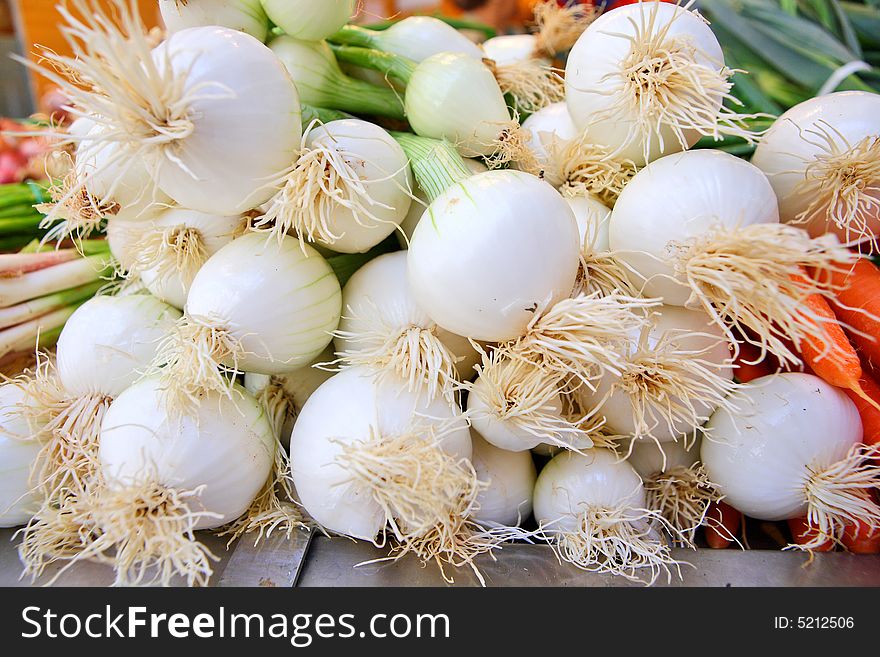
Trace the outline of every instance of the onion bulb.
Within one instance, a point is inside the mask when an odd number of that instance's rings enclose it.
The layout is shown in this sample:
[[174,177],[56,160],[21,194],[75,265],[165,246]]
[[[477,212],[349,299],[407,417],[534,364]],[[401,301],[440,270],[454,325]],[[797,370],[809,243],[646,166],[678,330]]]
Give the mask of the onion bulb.
[[180,309],[184,307],[189,288],[198,270],[210,256],[241,233],[247,222],[241,215],[227,216],[211,215],[195,211],[178,208],[173,208],[159,214],[154,220],[135,229],[139,234],[136,248],[137,254],[131,270],[138,273],[145,286],[154,296]]
[[693,546],[695,532],[705,521],[710,504],[720,501],[722,497],[718,487],[711,482],[704,466],[699,461],[701,438],[697,437],[694,443],[686,446],[683,441],[658,445],[646,440],[634,440],[627,460],[643,480],[647,498],[647,507],[662,514],[668,523],[678,531],[672,538],[685,546]]
[[[803,339],[822,340],[826,318],[819,317],[801,300],[811,294],[832,295],[822,274],[856,258],[831,236],[812,239],[802,229],[779,223],[776,198],[769,181],[757,167],[722,151],[698,150],[666,156],[641,169],[624,189],[612,211],[610,227],[610,245],[620,259],[644,282],[643,293],[672,305],[704,308],[720,325],[741,328],[755,343],[789,363],[799,363],[799,357],[785,344],[788,339],[798,345]],[[806,268],[820,272],[815,281],[802,275]]]
[[172,575],[183,576],[189,585],[206,583],[212,572],[211,562],[217,558],[191,534],[194,530],[216,528],[241,517],[266,480],[272,467],[274,438],[268,419],[258,401],[238,385],[233,396],[206,393],[193,408],[194,414],[171,420],[159,377],[149,377],[128,388],[112,403],[103,420],[100,439],[99,460],[104,486],[97,491],[91,511],[99,535],[82,555],[110,553],[118,584],[139,584],[154,581],[167,586]]
[[291,475],[305,510],[327,530],[383,546],[388,536],[395,540],[397,555],[413,552],[424,562],[455,565],[470,564],[476,555],[493,549],[499,540],[478,527],[469,517],[485,484],[479,481],[471,463],[472,445],[469,430],[458,409],[442,397],[432,399],[407,391],[404,382],[385,377],[378,379],[370,369],[351,367],[330,378],[307,401],[296,422],[290,442]]
[[425,391],[430,399],[440,394],[452,395],[460,372],[464,379],[471,375],[479,356],[466,338],[451,333],[437,326],[416,303],[409,288],[407,277],[406,251],[379,256],[360,268],[347,282],[342,293],[343,314],[335,338],[337,354],[346,365],[363,366],[377,370],[380,376],[387,374],[406,382],[407,389],[414,392]]
[[639,581],[644,577],[650,585],[664,572],[671,579],[671,569],[679,567],[655,526],[668,527],[659,514],[646,508],[646,494],[641,479],[632,466],[608,450],[594,449],[584,453],[564,452],[553,458],[540,472],[535,487],[533,504],[535,517],[539,524],[539,532],[547,538],[559,558],[585,571],[619,575],[633,581]]
[[355,13],[356,0],[322,0],[318,2],[311,0],[261,0],[263,8],[271,21],[289,35],[303,40],[318,41],[330,36],[350,20]]
[[780,217],[783,222],[802,226],[815,237],[830,231],[848,244],[866,244],[872,252],[877,250],[877,234],[880,230],[880,95],[862,91],[843,91],[809,99],[784,112],[761,139],[751,161],[766,174],[779,200]]
[[522,124],[523,129],[529,132],[530,138],[528,145],[534,156],[542,173],[541,177],[553,186],[558,188],[563,182],[560,173],[561,166],[560,157],[567,144],[578,136],[579,132],[575,126],[564,102],[557,102],[549,105],[530,115]]
[[304,135],[301,153],[281,184],[278,191],[253,226],[258,229],[265,228],[279,237],[294,229],[302,240],[315,241],[337,252],[346,253],[365,252],[391,234],[405,218],[410,208],[412,181],[407,158],[398,143],[382,128],[358,119],[345,119],[310,127]]
[[24,413],[27,402],[27,395],[23,387],[14,382],[0,385],[0,527],[14,527],[26,523],[41,505],[41,495],[34,487],[30,475],[41,448],[41,443],[35,438]]
[[220,26],[244,32],[261,41],[265,41],[269,27],[269,22],[259,0],[160,0],[159,5],[160,13],[168,31],[173,33],[188,28],[206,26]]
[[482,45],[485,56],[500,66],[514,64],[533,59],[536,55],[537,37],[531,34],[514,34],[497,36],[486,40]]
[[488,486],[476,496],[478,508],[474,515],[476,521],[488,525],[515,526],[521,524],[530,517],[532,510],[532,496],[537,474],[534,463],[529,452],[512,452],[500,449],[487,442],[472,430],[473,457],[472,462],[479,480],[487,482]]
[[229,393],[230,385],[225,373],[245,371],[266,374],[282,374],[309,363],[326,347],[339,321],[341,306],[341,290],[337,279],[327,261],[308,245],[300,245],[293,236],[270,241],[258,233],[249,233],[230,242],[208,259],[195,276],[188,294],[184,320],[157,358],[157,364],[166,364],[162,375],[169,393],[178,400],[172,407],[181,408],[198,400],[206,390]]
[[[266,201],[273,193],[268,183],[287,168],[301,142],[300,100],[293,82],[278,58],[258,40],[245,33],[220,27],[195,27],[176,32],[153,50],[139,14],[128,1],[114,0],[112,12],[94,0],[75,0],[69,9],[60,10],[67,23],[63,32],[73,54],[69,56],[45,52],[46,64],[39,68],[67,94],[76,116],[100,117],[101,134],[92,136],[96,144],[119,144],[119,148],[100,169],[128,161],[145,163],[158,188],[182,206],[206,213],[228,215],[244,212]],[[94,85],[82,85],[81,80],[100,80]]]
[[732,70],[725,66],[721,47],[705,20],[685,7],[657,1],[622,6],[604,13],[586,29],[570,52],[566,68],[566,101],[576,126],[589,133],[592,142],[607,148],[613,156],[632,161],[640,167],[662,155],[688,149],[703,135],[718,138],[723,134],[734,134],[751,140],[752,136],[740,126],[740,116],[722,104],[726,100],[737,102],[730,94]]
[[585,391],[597,412],[605,417],[607,428],[613,433],[651,439],[659,444],[682,440],[689,444],[687,437],[704,424],[719,406],[727,404],[727,398],[734,388],[729,346],[722,331],[705,312],[664,305],[652,314],[650,325],[631,331],[628,344],[618,364],[618,372],[606,371],[592,393]]
[[401,56],[418,63],[438,53],[460,53],[479,61],[483,58],[484,54],[480,47],[460,32],[440,19],[430,16],[409,16],[394,23],[384,30],[374,30],[353,25],[346,25],[329,39],[333,42],[379,50]]
[[844,392],[809,374],[784,373],[758,379],[742,386],[733,396],[736,412],[722,408],[709,420],[708,429],[711,440],[703,440],[700,454],[710,479],[720,487],[726,502],[749,517],[772,521],[805,517],[814,537],[800,549],[813,550],[828,541],[839,541],[847,524],[865,523],[873,529],[880,526],[880,508],[872,499],[878,488],[880,469],[869,457],[877,455],[877,448],[861,444],[863,432],[858,410]]

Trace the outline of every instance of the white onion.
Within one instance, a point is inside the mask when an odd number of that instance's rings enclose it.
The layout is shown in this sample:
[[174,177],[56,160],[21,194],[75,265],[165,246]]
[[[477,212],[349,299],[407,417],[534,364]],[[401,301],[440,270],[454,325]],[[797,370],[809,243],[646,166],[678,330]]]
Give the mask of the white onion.
[[[862,438],[862,425],[856,407],[843,392],[812,375],[797,373],[784,373],[758,379],[742,386],[734,396],[737,413],[722,409],[712,417],[708,425],[711,439],[702,441],[701,456],[711,479],[719,485],[728,503],[748,516],[764,520],[781,520],[811,515],[827,535],[836,536],[832,530],[845,516],[832,502],[847,508],[846,495],[859,492],[839,484],[857,471],[861,459],[851,457]],[[823,473],[848,462],[849,466],[834,474]],[[880,510],[873,506],[874,522],[880,521]]]
[[808,99],[782,114],[760,141],[751,161],[766,174],[779,200],[780,217],[783,222],[803,225],[814,237],[831,231],[847,243],[868,241],[876,246],[876,235],[880,230],[880,99],[877,94],[863,91],[845,91]]
[[190,584],[207,580],[211,573],[208,550],[196,542],[189,531],[223,526],[243,514],[268,477],[272,466],[275,440],[267,416],[255,398],[238,385],[231,396],[206,393],[190,415],[171,420],[160,380],[153,376],[139,382],[122,393],[107,411],[102,426],[99,453],[100,467],[106,481],[106,489],[100,491],[93,517],[103,533],[99,540],[116,545],[115,564],[118,582],[139,581],[145,574],[142,566],[156,562],[162,567],[155,577],[164,584],[175,571],[187,578]]
[[457,373],[468,379],[480,357],[467,339],[439,328],[417,304],[410,291],[407,276],[405,251],[379,256],[359,269],[344,286],[342,299],[343,313],[335,339],[337,353],[350,363],[369,366],[392,373],[406,381],[411,391],[425,389],[432,398],[440,391],[450,393]]
[[316,41],[326,38],[338,30],[355,14],[356,0],[322,0],[318,2],[311,0],[261,0],[264,10],[273,23],[279,27],[287,34],[300,39]]
[[464,54],[476,60],[481,60],[483,56],[481,48],[457,30],[441,20],[430,16],[410,16],[391,25],[388,29],[372,32],[371,37],[375,48],[399,55],[418,63],[435,54],[447,52]]
[[514,526],[522,524],[532,513],[532,495],[537,475],[534,463],[529,452],[512,452],[496,448],[472,431],[473,456],[472,461],[478,477],[480,481],[488,482],[488,487],[477,496],[479,507],[474,516],[475,520],[490,525]]
[[642,331],[633,331],[619,366],[621,375],[606,372],[599,381],[595,391],[584,390],[586,396],[605,418],[607,429],[616,434],[646,437],[664,443],[685,439],[707,420],[732,389],[733,372],[730,363],[730,350],[722,330],[705,312],[663,305],[654,315],[652,328],[642,335]]
[[30,426],[22,413],[26,398],[26,393],[22,387],[12,382],[0,386],[0,527],[14,527],[26,523],[40,506],[40,496],[30,480],[30,474],[41,447],[41,443],[33,437]]
[[531,138],[528,145],[536,157],[541,168],[543,179],[555,187],[559,187],[564,182],[560,175],[561,168],[558,159],[566,145],[578,136],[579,130],[574,124],[564,102],[549,105],[531,115],[523,122],[522,127],[530,132]]
[[721,105],[729,90],[731,71],[725,67],[721,47],[705,20],[685,7],[658,2],[642,2],[606,11],[585,30],[569,53],[566,69],[566,101],[576,126],[587,131],[594,142],[609,148],[617,156],[642,165],[662,155],[689,148],[703,135],[714,135],[731,123]]
[[269,22],[259,0],[193,0],[189,2],[178,0],[160,0],[159,5],[160,13],[167,29],[172,33],[191,27],[211,26],[215,25],[237,30],[247,33],[261,41],[265,41],[268,32]]
[[567,204],[550,185],[529,174],[509,170],[488,172],[473,176],[448,189],[431,204],[414,232],[408,253],[408,275],[416,301],[438,325],[457,334],[488,341],[508,340],[522,335],[538,310],[549,307],[570,294],[578,268],[578,243],[576,222]]
[[482,45],[485,56],[500,66],[515,64],[533,59],[535,54],[538,43],[537,36],[530,34],[516,34],[514,35],[504,35],[493,37],[485,41]]
[[[345,447],[357,449],[359,442],[366,445],[409,434],[412,447],[429,438],[431,430],[438,431],[433,444],[453,459],[469,459],[472,451],[471,440],[467,427],[454,406],[441,398],[430,400],[405,390],[404,386],[389,379],[377,380],[372,372],[363,368],[349,368],[328,380],[313,394],[300,412],[291,437],[290,452],[293,481],[306,511],[326,529],[356,538],[374,541],[391,518],[377,502],[372,488],[360,482],[338,461]],[[374,485],[381,491],[383,483],[378,480]]]
[[293,82],[280,60],[265,46],[249,35],[224,28],[189,28],[172,35],[155,50],[154,59],[158,67],[170,69],[175,80],[183,78],[183,89],[190,90],[202,85],[214,87],[211,94],[202,93],[188,105],[193,130],[172,143],[176,158],[162,157],[158,162],[157,179],[160,188],[183,206],[211,214],[230,215],[249,210],[267,200],[273,194],[269,182],[293,161],[301,137],[300,100]]

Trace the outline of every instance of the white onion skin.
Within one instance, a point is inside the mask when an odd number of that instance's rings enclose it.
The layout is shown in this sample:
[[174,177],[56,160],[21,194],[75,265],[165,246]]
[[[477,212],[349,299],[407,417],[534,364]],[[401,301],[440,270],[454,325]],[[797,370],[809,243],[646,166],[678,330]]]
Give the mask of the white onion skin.
[[265,374],[283,374],[311,362],[330,342],[332,332],[337,328],[341,310],[341,291],[338,281],[327,261],[308,245],[301,246],[296,238],[287,236],[280,242],[257,233],[250,233],[233,240],[208,259],[194,278],[187,298],[186,313],[191,318],[205,320],[229,333],[247,353],[238,360],[240,370]]
[[[733,370],[730,364],[730,352],[722,330],[704,311],[664,305],[659,311],[660,315],[649,339],[649,345],[656,344],[664,333],[682,331],[698,333],[703,335],[684,335],[672,333],[679,348],[688,351],[708,351],[692,357],[707,361],[717,366],[714,371],[728,380],[733,380]],[[636,428],[629,393],[616,387],[602,405],[601,414],[606,418],[606,426],[611,432],[621,435],[634,435]],[[698,428],[688,423],[678,422],[672,431],[655,413],[649,411],[648,424],[659,421],[650,433],[650,437],[662,443],[674,442]],[[606,373],[597,383],[595,392],[585,389],[584,395],[595,403],[599,403],[612,387],[616,380],[613,375]],[[715,409],[702,402],[693,402],[702,417],[709,417]],[[630,335],[629,355],[638,348],[638,331]]]
[[151,211],[147,217],[142,219],[124,212],[116,215],[107,222],[106,237],[111,253],[124,271],[130,270],[137,260],[139,252],[140,240],[144,231],[149,229],[151,222],[159,213]]
[[473,176],[449,188],[432,203],[415,229],[408,253],[408,275],[416,301],[438,325],[454,333],[485,341],[504,341],[523,335],[537,308],[548,307],[571,294],[579,263],[579,248],[576,222],[568,205],[550,185],[532,175],[512,170],[495,170]]
[[322,0],[318,2],[311,0],[261,0],[264,10],[273,23],[290,35],[303,40],[318,41],[331,35],[342,27],[355,14],[356,0]]
[[38,509],[41,497],[34,492],[30,476],[33,464],[42,446],[40,442],[31,438],[31,430],[26,419],[20,413],[26,399],[26,395],[23,389],[13,383],[7,383],[0,386],[0,527],[14,527],[25,524]]
[[671,470],[678,467],[689,468],[699,461],[700,453],[700,437],[696,436],[689,450],[685,448],[684,441],[664,443],[662,448],[650,440],[635,440],[627,460],[642,478],[646,479]]
[[[818,129],[829,134],[842,151],[848,150],[846,144],[853,146],[867,137],[880,137],[880,94],[860,91],[843,91],[809,99],[784,112],[761,139],[750,161],[767,175],[778,199],[781,222],[796,223],[798,215],[807,210],[812,200],[811,195],[797,190],[797,186],[805,180],[805,166],[825,151],[809,141],[822,143],[820,137],[810,132]],[[803,226],[813,237],[829,232],[835,234],[843,241],[853,240],[853,236],[830,222],[822,214]],[[868,228],[872,234],[880,233],[880,211],[876,211]],[[873,185],[880,185],[880,181],[874,180]]]
[[610,228],[611,210],[595,197],[589,196],[578,196],[564,199],[569,205],[576,219],[580,238],[580,243],[596,253],[602,253],[610,250]]
[[[494,61],[497,65],[502,66],[515,64],[533,59],[536,51],[537,37],[532,34],[515,34],[513,35],[502,35],[490,38],[482,44],[484,56]],[[542,62],[549,63],[546,58],[539,58]]]
[[535,155],[543,170],[543,179],[555,187],[559,187],[564,181],[558,176],[557,166],[553,166],[548,151],[549,147],[555,143],[555,147],[558,151],[578,136],[580,132],[573,122],[565,102],[559,102],[547,106],[531,115],[523,122],[522,127],[531,133],[529,147]]
[[[226,244],[232,241],[243,222],[243,217],[239,215],[228,216],[212,215],[180,208],[172,208],[160,214],[150,225],[149,231],[162,231],[169,228],[184,227],[197,229],[202,238],[206,255],[210,257]],[[146,288],[156,297],[181,310],[185,305],[188,292],[193,276],[186,276],[184,272],[176,271],[170,274],[160,275],[158,268],[142,271],[140,276]]]
[[478,494],[477,500],[479,508],[473,517],[477,522],[507,526],[518,526],[532,514],[532,496],[537,475],[534,463],[529,452],[512,452],[500,449],[485,441],[479,434],[472,430],[473,454],[471,459],[479,481],[488,482],[489,487]]
[[646,504],[645,491],[640,477],[627,461],[621,461],[609,450],[596,448],[586,451],[582,454],[566,451],[555,456],[541,471],[536,482],[533,501],[535,517],[539,524],[549,525],[548,530],[563,533],[578,532],[578,516],[590,507],[614,508],[625,503],[630,509],[644,509]]
[[133,219],[144,219],[155,207],[170,203],[171,198],[157,187],[142,158],[124,156],[116,160],[112,165],[108,163],[126,147],[120,143],[100,141],[100,136],[105,130],[105,126],[99,123],[94,123],[84,138],[78,143],[75,158],[75,167],[78,179],[84,182],[87,192],[100,201],[118,203],[122,214]]
[[408,159],[400,146],[385,130],[371,123],[357,119],[347,119],[330,122],[315,128],[309,135],[308,144],[311,148],[317,144],[347,153],[346,159],[364,185],[369,196],[377,203],[385,206],[365,204],[366,209],[379,220],[361,216],[359,224],[351,211],[339,204],[335,206],[330,224],[333,233],[340,235],[339,239],[320,243],[338,253],[353,253],[366,252],[393,232],[405,218],[412,202],[409,192],[413,185]]
[[[413,234],[418,223],[424,215],[429,202],[427,196],[421,189],[418,184],[415,184],[412,191],[415,197],[423,203],[412,200],[411,206],[406,216],[400,225],[400,231],[397,231],[398,241],[402,249],[407,249]],[[463,158],[465,166],[474,174],[486,172],[488,169],[484,163],[477,159],[467,158]]]
[[161,341],[170,334],[181,314],[178,310],[150,295],[136,294],[121,296],[96,296],[78,308],[67,321],[59,337],[56,348],[57,355],[56,364],[58,375],[66,391],[73,395],[99,395],[115,397],[141,377],[155,358]]
[[481,62],[461,53],[441,53],[430,57],[419,64],[408,82],[405,99],[405,110],[413,131],[420,136],[447,140],[454,144],[465,158],[492,154],[496,148],[493,143],[511,119],[504,97],[491,71]]
[[259,0],[198,0],[182,5],[176,0],[160,0],[159,5],[160,13],[168,31],[174,33],[186,28],[217,25],[244,32],[264,42],[268,33],[269,22]]
[[[268,200],[275,193],[270,181],[290,166],[300,146],[302,126],[299,96],[292,79],[281,61],[260,41],[242,32],[218,27],[187,28],[172,35],[154,50],[154,58],[159,66],[165,65],[170,55],[172,68],[181,75],[188,71],[185,86],[188,90],[200,84],[223,83],[234,93],[234,97],[206,98],[193,101],[190,106],[194,127],[192,134],[176,142],[175,154],[191,173],[165,157],[158,158],[157,182],[161,190],[185,207],[211,214],[230,215],[245,212]],[[210,57],[197,56],[202,52],[210,52]]]
[[[344,286],[342,298],[343,316],[340,321],[339,331],[359,335],[366,331],[373,330],[370,322],[365,322],[362,318],[379,316],[394,330],[402,330],[415,326],[427,329],[437,326],[418,305],[412,295],[407,280],[407,254],[403,251],[378,256],[360,268]],[[453,356],[463,358],[457,364],[457,369],[463,376],[473,372],[473,368],[479,361],[479,355],[466,338],[436,327],[436,335]],[[334,339],[337,351],[358,351],[360,343],[337,335]]]
[[[611,149],[619,158],[632,160],[638,166],[646,164],[644,139],[638,137],[627,143],[627,135],[637,116],[617,112],[605,119],[595,115],[611,108],[622,91],[618,80],[603,80],[604,77],[620,71],[622,62],[630,52],[630,40],[615,35],[634,36],[643,19],[647,24],[656,8],[656,20],[652,34],[668,28],[668,36],[685,35],[702,53],[696,56],[697,63],[717,69],[723,64],[723,54],[717,39],[705,21],[686,9],[673,4],[639,3],[616,8],[601,15],[583,33],[570,51],[566,67],[566,103],[576,125],[582,130],[588,131],[595,143]],[[668,124],[661,124],[659,132],[665,147],[662,151],[656,133],[653,138],[647,162],[681,150],[681,145]],[[687,130],[684,135],[690,148],[701,136],[695,130]],[[721,107],[722,99],[718,96],[717,109]],[[588,92],[600,89],[602,93]]]
[[637,173],[624,189],[613,208],[609,229],[610,247],[617,252],[617,257],[647,279],[642,293],[647,297],[661,297],[665,304],[683,306],[691,293],[686,281],[675,274],[667,247],[673,242],[686,242],[689,238],[704,234],[717,225],[730,230],[754,224],[778,223],[779,219],[776,197],[768,180],[759,169],[739,158],[720,151],[696,150],[671,155],[658,159]]
[[218,513],[220,518],[201,518],[195,528],[202,529],[218,527],[241,516],[269,476],[274,456],[274,436],[266,413],[254,397],[237,385],[230,396],[207,391],[194,415],[171,419],[165,405],[161,381],[155,376],[140,381],[123,392],[108,408],[102,424],[99,449],[100,467],[110,487],[120,487],[140,483],[145,475],[153,474],[159,484],[180,490],[192,490],[204,485],[204,489],[191,504],[191,510]]
[[481,48],[453,27],[438,19],[430,16],[411,16],[395,23],[387,29],[377,32],[374,38],[377,45],[381,50],[399,55],[418,63],[438,53],[450,52],[463,54],[479,61],[484,56]]
[[856,407],[843,392],[812,375],[799,373],[783,373],[757,379],[743,386],[732,399],[740,411],[734,416],[722,408],[711,418],[707,426],[710,438],[702,442],[701,459],[711,480],[719,486],[726,502],[746,515],[762,520],[775,521],[805,516],[808,508],[804,487],[811,473],[828,467],[844,459],[851,447],[862,440],[862,425]]
[[[369,440],[372,428],[381,435],[392,436],[408,432],[413,422],[419,420],[433,425],[459,416],[458,409],[440,397],[429,401],[422,395],[407,392],[403,383],[385,379],[378,381],[372,372],[363,368],[349,368],[337,374],[319,387],[301,410],[290,439],[291,476],[304,507],[311,517],[327,529],[355,538],[373,540],[385,524],[385,514],[367,490],[352,484],[349,473],[335,462],[343,444]],[[458,458],[470,458],[472,454],[471,436],[463,419],[457,427],[440,440],[442,450]]]

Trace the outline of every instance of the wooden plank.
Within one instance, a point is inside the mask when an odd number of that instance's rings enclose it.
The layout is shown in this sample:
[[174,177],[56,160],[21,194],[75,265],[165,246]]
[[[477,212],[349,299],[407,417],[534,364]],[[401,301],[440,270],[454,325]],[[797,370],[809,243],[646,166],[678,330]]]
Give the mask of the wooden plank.
[[[59,0],[12,0],[13,15],[23,52],[34,61],[41,46],[62,54],[69,54],[70,50],[59,29],[62,19],[56,8]],[[140,12],[147,26],[151,28],[160,24],[157,0],[138,0]],[[52,88],[52,84],[43,77],[30,73],[30,84],[38,105],[41,98]],[[110,5],[109,0],[99,0],[106,6]]]

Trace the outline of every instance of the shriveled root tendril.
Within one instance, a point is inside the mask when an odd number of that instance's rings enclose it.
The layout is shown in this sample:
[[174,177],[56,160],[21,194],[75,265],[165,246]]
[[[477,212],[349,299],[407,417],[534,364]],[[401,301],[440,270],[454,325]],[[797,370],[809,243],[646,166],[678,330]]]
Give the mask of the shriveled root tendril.
[[592,143],[589,133],[585,132],[580,136],[568,142],[552,142],[548,148],[548,160],[557,170],[558,177],[563,181],[560,191],[563,195],[569,198],[592,195],[597,197],[607,206],[612,207],[624,188],[637,172],[637,167],[631,160],[615,157],[609,148]]
[[564,80],[555,69],[536,60],[530,59],[503,65],[497,65],[491,60],[483,59],[492,71],[501,90],[505,95],[509,94],[514,98],[515,108],[530,115],[551,104],[563,101],[565,97]]
[[644,482],[648,508],[659,512],[677,532],[672,538],[675,543],[692,547],[696,531],[704,522],[711,503],[720,501],[723,497],[718,486],[711,482],[703,465],[697,462],[689,467],[677,466],[648,478]]
[[556,54],[564,52],[571,48],[583,32],[598,16],[602,11],[601,7],[575,3],[569,3],[562,7],[555,0],[544,0],[535,5],[534,12],[534,24],[537,31],[537,39],[533,57],[552,57]]

